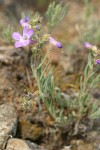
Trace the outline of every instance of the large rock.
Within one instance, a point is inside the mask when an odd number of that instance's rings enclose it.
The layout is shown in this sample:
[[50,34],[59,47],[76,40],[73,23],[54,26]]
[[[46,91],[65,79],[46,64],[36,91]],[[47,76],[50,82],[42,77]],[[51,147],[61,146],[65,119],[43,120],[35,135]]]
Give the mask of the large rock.
[[4,144],[10,136],[14,136],[16,134],[17,124],[17,115],[12,105],[8,104],[4,104],[0,105],[0,150]]
[[29,141],[25,141],[20,139],[14,138],[10,139],[9,139],[6,149],[7,150],[14,150],[12,149],[19,150],[44,150],[46,149],[42,148],[36,144]]

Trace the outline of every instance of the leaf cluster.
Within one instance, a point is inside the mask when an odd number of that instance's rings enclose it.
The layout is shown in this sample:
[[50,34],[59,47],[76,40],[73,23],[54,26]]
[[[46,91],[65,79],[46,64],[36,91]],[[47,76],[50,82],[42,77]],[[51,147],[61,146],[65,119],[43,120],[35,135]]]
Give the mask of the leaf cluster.
[[50,61],[44,66],[47,56],[46,54],[44,58],[40,64],[34,72],[34,70],[35,68],[32,69],[33,71],[34,76],[37,82],[38,87],[39,91],[39,99],[42,100],[50,114],[55,121],[55,122],[61,126],[63,126],[66,124],[70,124],[80,122],[84,119],[84,120],[88,119],[92,119],[100,117],[100,110],[97,103],[92,101],[91,91],[97,86],[100,80],[100,75],[97,75],[97,73],[91,69],[93,69],[93,64],[91,56],[91,53],[88,58],[88,63],[86,67],[84,72],[84,76],[80,79],[80,89],[78,97],[75,99],[73,99],[66,97],[66,94],[62,93],[59,88],[58,89],[55,85],[54,78],[52,75],[53,67],[50,66]]
[[12,35],[11,37],[13,30],[13,29],[9,24],[7,27],[3,29],[2,33],[2,37],[7,43],[12,42]]
[[47,12],[46,11],[46,16],[47,22],[49,27],[51,28],[59,24],[59,22],[61,22],[65,16],[67,12],[68,9],[66,5],[62,6],[59,2],[59,4],[57,4],[54,2],[52,2],[49,6]]
[[92,92],[96,87],[97,89],[98,84],[100,81],[100,74],[97,74],[97,73],[94,66],[92,58],[92,56],[93,55],[89,54],[88,59],[88,64],[86,66],[84,73],[84,78],[83,80],[81,76],[80,83],[80,90],[79,95],[77,99],[78,105],[79,105],[79,109],[80,117],[84,116],[90,119],[92,119],[100,117],[100,109],[98,103],[96,101],[92,101]]

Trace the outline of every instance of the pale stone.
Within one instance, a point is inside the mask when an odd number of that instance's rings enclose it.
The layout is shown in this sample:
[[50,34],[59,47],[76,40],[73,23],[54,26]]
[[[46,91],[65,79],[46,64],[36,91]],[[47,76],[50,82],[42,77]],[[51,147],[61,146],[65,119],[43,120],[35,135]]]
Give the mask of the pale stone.
[[9,139],[6,149],[7,150],[45,150],[44,148],[42,149],[43,148],[39,148],[41,147],[36,144],[29,141],[21,140],[23,139],[11,138],[13,139]]
[[17,115],[13,107],[13,106],[8,103],[9,104],[4,104],[0,105],[0,147],[1,149],[3,145],[7,140],[7,138],[8,140],[10,136],[14,136],[16,134],[17,126]]

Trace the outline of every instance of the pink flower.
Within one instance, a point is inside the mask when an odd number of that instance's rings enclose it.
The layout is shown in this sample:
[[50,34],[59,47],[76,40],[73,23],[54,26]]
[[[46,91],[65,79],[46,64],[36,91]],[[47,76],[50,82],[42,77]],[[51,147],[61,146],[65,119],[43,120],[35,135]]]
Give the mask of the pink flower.
[[96,62],[96,64],[100,64],[100,59],[97,59]]
[[25,16],[24,18],[20,20],[20,24],[24,27],[28,26],[26,27],[31,28],[31,25],[29,23],[30,18],[29,18]]
[[90,43],[86,42],[84,44],[85,47],[91,49],[92,47],[92,45]]
[[17,48],[26,46],[30,44],[34,43],[34,39],[33,41],[31,38],[34,33],[33,29],[29,29],[26,27],[24,27],[23,31],[23,35],[19,35],[21,34],[17,32],[15,32],[12,34],[12,38],[16,41],[15,44],[16,49]]
[[61,43],[57,41],[51,37],[49,37],[49,42],[59,48],[62,48],[62,43]]

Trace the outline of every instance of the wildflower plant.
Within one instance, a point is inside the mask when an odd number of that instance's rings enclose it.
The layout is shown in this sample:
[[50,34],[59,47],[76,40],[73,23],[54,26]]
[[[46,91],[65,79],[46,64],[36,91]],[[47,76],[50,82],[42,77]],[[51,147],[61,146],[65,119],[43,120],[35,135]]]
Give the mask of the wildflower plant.
[[[100,117],[100,110],[99,103],[98,101],[94,101],[92,95],[93,90],[98,87],[98,86],[100,82],[100,74],[97,73],[97,66],[99,63],[99,59],[96,58],[100,55],[100,50],[95,46],[94,46],[87,42],[85,42],[84,45],[84,47],[88,48],[90,50],[89,52],[87,65],[86,65],[83,76],[81,76],[80,81],[80,88],[78,96],[75,100],[75,102],[74,106],[76,111],[73,111],[74,119],[76,118],[75,123],[75,134],[77,134],[78,130],[78,128],[79,124],[87,120],[94,121],[92,120]],[[76,104],[76,108],[75,106]]]
[[[96,65],[100,64],[100,60],[96,58],[99,56],[100,52],[97,47],[93,46],[87,42],[83,44],[85,45],[84,46],[90,49],[90,52],[88,57],[88,61],[83,75],[80,80],[80,89],[77,98],[73,99],[69,98],[69,100],[64,93],[62,93],[60,89],[55,85],[54,78],[52,74],[53,68],[50,64],[50,62],[47,58],[49,51],[48,49],[47,52],[43,58],[43,54],[42,50],[44,45],[49,42],[55,46],[60,49],[63,47],[61,42],[56,41],[50,34],[43,34],[43,31],[41,31],[41,18],[40,16],[36,16],[31,19],[24,17],[20,22],[23,28],[23,35],[21,35],[17,32],[12,33],[12,37],[15,41],[15,47],[17,48],[26,46],[32,44],[33,46],[32,51],[31,66],[32,72],[37,84],[38,90],[34,94],[38,97],[37,102],[40,106],[40,101],[42,101],[45,106],[52,117],[55,121],[55,122],[61,126],[67,126],[67,124],[74,125],[76,128],[76,124],[79,124],[82,120],[87,119],[92,119],[100,117],[100,110],[99,106],[97,102],[92,101],[92,95],[91,93],[93,89],[97,86],[100,80],[100,75],[97,74],[96,69]],[[65,6],[63,9],[60,4],[56,5],[54,3],[50,5],[48,10],[46,14],[47,15],[47,17],[50,12],[50,10],[52,10],[56,17],[56,13],[58,9],[59,11],[58,15],[64,17],[65,12]],[[60,21],[57,17],[52,20],[48,20],[48,23],[52,26],[54,26],[57,19]],[[53,15],[52,13],[51,16]]]

